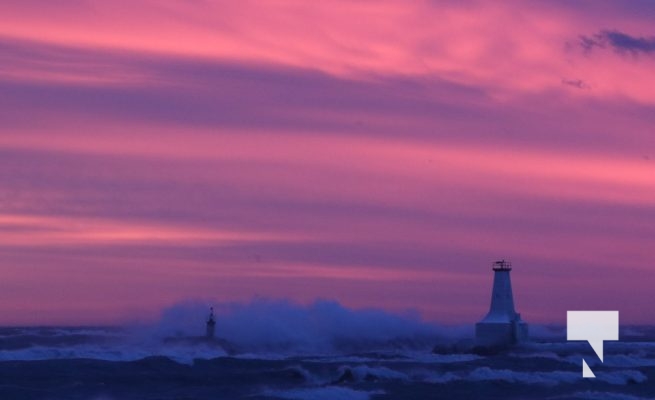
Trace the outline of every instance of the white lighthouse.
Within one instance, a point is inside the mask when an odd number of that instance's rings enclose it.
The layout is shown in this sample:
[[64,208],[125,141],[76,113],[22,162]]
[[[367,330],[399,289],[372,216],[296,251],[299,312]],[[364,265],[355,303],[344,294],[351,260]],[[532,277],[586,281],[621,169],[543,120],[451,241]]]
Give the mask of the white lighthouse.
[[511,263],[504,260],[493,262],[494,279],[490,310],[483,320],[476,324],[476,344],[482,346],[506,346],[518,343],[526,340],[528,336],[528,324],[521,320],[520,314],[516,312],[514,305],[510,275],[511,269]]

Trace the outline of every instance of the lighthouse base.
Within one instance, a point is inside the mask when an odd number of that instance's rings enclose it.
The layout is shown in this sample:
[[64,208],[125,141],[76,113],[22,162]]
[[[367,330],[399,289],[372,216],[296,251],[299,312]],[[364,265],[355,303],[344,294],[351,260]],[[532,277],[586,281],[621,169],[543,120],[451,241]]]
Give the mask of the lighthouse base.
[[512,322],[481,322],[477,323],[475,328],[476,338],[476,345],[481,346],[487,346],[500,347],[509,346],[526,341],[528,337],[528,324],[522,321],[516,321]]

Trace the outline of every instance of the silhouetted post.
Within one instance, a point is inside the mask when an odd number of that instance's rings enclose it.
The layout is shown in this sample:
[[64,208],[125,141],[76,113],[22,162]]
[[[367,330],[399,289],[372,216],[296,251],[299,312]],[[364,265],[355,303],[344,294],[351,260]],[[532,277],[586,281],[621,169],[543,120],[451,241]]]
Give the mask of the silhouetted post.
[[211,307],[210,310],[210,314],[207,320],[206,325],[206,338],[209,339],[213,339],[215,334],[215,328],[216,322],[215,320],[213,307]]

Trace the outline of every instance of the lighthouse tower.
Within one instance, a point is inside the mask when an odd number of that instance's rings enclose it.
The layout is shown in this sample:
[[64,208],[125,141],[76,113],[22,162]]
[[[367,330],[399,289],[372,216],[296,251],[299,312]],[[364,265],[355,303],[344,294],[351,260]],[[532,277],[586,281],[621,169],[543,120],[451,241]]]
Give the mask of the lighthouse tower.
[[211,307],[210,310],[210,314],[207,320],[206,325],[206,338],[209,339],[213,339],[215,334],[215,328],[216,322],[215,320],[213,307]]
[[476,324],[476,344],[482,346],[506,346],[518,343],[527,339],[528,333],[528,324],[521,320],[520,314],[516,312],[514,304],[510,277],[511,267],[511,263],[504,260],[493,262],[494,279],[490,310],[483,320]]

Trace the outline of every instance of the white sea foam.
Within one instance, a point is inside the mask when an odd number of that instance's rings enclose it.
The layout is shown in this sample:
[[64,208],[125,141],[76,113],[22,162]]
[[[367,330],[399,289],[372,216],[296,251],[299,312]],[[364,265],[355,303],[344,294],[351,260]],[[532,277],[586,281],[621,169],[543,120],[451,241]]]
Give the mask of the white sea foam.
[[569,399],[573,398],[577,399],[592,400],[655,400],[655,398],[651,397],[647,398],[618,393],[608,392],[586,391],[584,392],[577,392],[569,395],[557,397],[553,397],[552,399],[564,398]]
[[[648,357],[644,357],[634,354],[631,355],[617,354],[606,356],[602,365],[614,367],[631,367],[629,368],[642,367],[655,366],[655,359]],[[594,360],[593,364],[596,365],[596,363],[600,364],[601,363]]]
[[342,376],[350,371],[354,380],[357,382],[368,380],[390,380],[409,381],[410,379],[407,374],[385,367],[372,367],[365,365],[360,365],[356,366],[343,366],[339,368],[339,375]]
[[37,346],[21,349],[0,351],[0,360],[4,361],[15,360],[21,360],[25,361],[55,359],[92,359],[110,361],[133,361],[154,356],[163,356],[171,359],[179,363],[192,364],[194,359],[207,359],[225,356],[226,352],[219,348],[201,345],[193,346],[171,345],[159,345],[145,344],[141,345],[121,344],[110,344],[106,345],[94,344],[81,344],[68,346]]
[[624,354],[610,354],[606,355],[603,362],[592,355],[583,353],[575,353],[564,356],[561,356],[553,352],[519,353],[509,354],[513,357],[526,359],[535,358],[549,359],[574,365],[581,365],[583,357],[590,367],[601,366],[619,368],[629,368],[650,367],[655,366],[655,359],[653,355],[649,356],[643,351]]
[[[375,309],[352,310],[332,301],[318,301],[309,305],[300,305],[288,301],[259,299],[248,303],[216,304],[217,336],[228,341],[241,351],[256,354],[268,353],[292,355],[342,354],[390,349],[400,350],[414,349],[428,352],[440,337],[445,337],[452,329],[444,328],[422,321],[416,313],[395,314]],[[178,304],[165,310],[159,323],[144,333],[150,336],[194,336],[202,333],[204,318],[208,308],[207,303],[191,302]]]
[[460,363],[473,361],[483,359],[483,357],[473,354],[461,353],[463,354],[435,354],[427,352],[407,352],[402,354],[407,357],[403,359],[393,359],[393,361],[404,362],[402,361],[411,362],[416,362],[430,364],[441,364]]
[[294,373],[302,377],[306,383],[318,385],[328,383],[324,380],[320,379],[306,369],[299,365],[294,365],[283,369],[286,371]]
[[454,373],[450,372],[442,373],[429,372],[427,373],[417,373],[413,374],[413,378],[414,378],[418,381],[429,383],[440,384],[448,383],[453,381],[462,380],[462,377]]
[[[577,381],[583,379],[581,373],[568,371],[546,371],[526,372],[503,369],[492,369],[488,367],[480,367],[469,373],[467,379],[474,380],[500,380],[510,382],[529,384],[554,385],[562,383],[572,383]],[[608,372],[596,372],[597,379],[615,385],[624,385],[630,382],[643,382],[648,379],[644,374],[636,370],[620,370]]]
[[488,367],[481,367],[474,370],[468,374],[467,380],[481,381],[490,380],[499,380],[514,383],[549,385],[556,385],[563,382],[571,383],[581,379],[581,374],[572,372],[562,371],[534,372],[526,372],[503,369],[492,369]]
[[[474,354],[435,354],[428,352],[419,352],[413,351],[411,352],[400,352],[378,353],[384,356],[385,362],[404,363],[444,364],[471,362],[484,358]],[[376,362],[380,361],[380,357],[369,356],[343,355],[324,355],[320,356],[314,355],[315,356],[303,358],[303,362],[324,363],[359,363]]]
[[282,399],[297,400],[369,400],[374,395],[381,395],[385,393],[382,391],[360,391],[342,387],[334,386],[325,386],[327,387],[311,388],[300,388],[287,390],[265,391],[263,395]]

